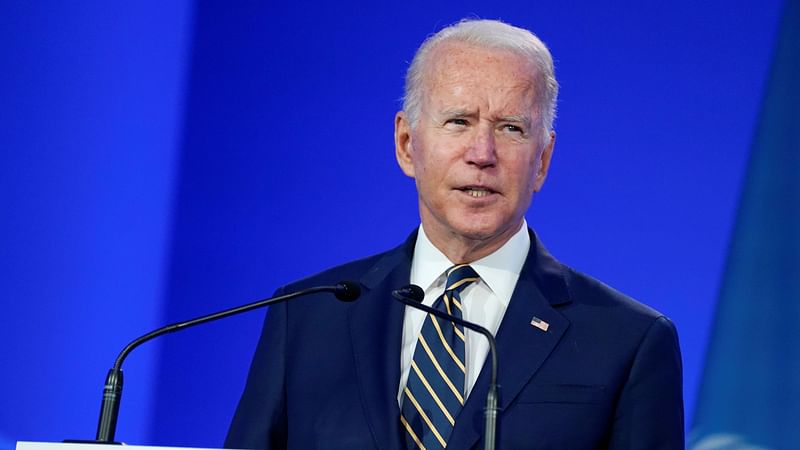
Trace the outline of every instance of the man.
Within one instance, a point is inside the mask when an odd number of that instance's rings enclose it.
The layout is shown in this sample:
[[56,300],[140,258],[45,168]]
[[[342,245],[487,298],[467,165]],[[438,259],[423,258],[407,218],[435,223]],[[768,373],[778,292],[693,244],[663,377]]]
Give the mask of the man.
[[418,51],[407,74],[405,104],[395,119],[396,158],[403,172],[417,182],[421,226],[400,248],[344,265],[283,288],[280,293],[354,278],[363,286],[363,294],[355,304],[341,304],[327,295],[311,296],[270,308],[247,383],[225,446],[247,448],[450,448],[463,449],[483,446],[483,408],[488,385],[487,344],[483,336],[394,302],[391,291],[413,282],[425,290],[425,303],[478,323],[495,333],[499,356],[500,412],[497,431],[498,448],[619,449],[683,448],[683,416],[680,354],[674,326],[661,314],[556,261],[527,227],[523,216],[547,177],[555,140],[552,126],[558,89],[548,48],[530,32],[495,21],[463,21],[430,37]]

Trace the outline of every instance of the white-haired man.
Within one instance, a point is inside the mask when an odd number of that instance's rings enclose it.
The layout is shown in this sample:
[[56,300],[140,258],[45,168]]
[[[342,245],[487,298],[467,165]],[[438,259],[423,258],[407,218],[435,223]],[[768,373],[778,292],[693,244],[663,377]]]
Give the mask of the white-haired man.
[[680,353],[674,327],[663,315],[554,260],[527,226],[523,216],[547,177],[555,141],[552,127],[558,87],[549,50],[531,32],[495,21],[461,21],[424,41],[408,70],[403,110],[395,118],[396,159],[404,173],[416,181],[421,225],[403,245],[388,252],[340,266],[281,289],[286,292],[356,278],[365,290],[360,300],[347,306],[320,295],[271,308],[226,445],[245,448],[474,448],[482,445],[483,409],[489,376],[486,364],[488,345],[482,336],[393,301],[389,292],[410,283],[423,287],[426,304],[482,325],[497,336],[501,411],[497,430],[498,448],[619,449],[683,448],[683,415]]

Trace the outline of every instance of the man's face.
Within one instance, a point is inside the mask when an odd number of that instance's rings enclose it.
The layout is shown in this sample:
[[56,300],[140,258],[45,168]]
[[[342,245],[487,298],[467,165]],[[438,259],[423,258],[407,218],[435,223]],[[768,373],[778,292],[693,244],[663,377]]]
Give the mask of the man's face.
[[435,49],[424,77],[423,100],[417,124],[412,128],[402,111],[396,118],[395,136],[397,160],[405,174],[415,178],[419,197],[421,219],[426,232],[433,242],[447,254],[444,248],[460,242],[475,250],[485,248],[490,253],[507,241],[519,228],[534,193],[542,187],[546,176],[554,141],[554,134],[544,134],[538,115],[531,65],[521,57],[506,51],[482,49],[466,43],[442,43]]

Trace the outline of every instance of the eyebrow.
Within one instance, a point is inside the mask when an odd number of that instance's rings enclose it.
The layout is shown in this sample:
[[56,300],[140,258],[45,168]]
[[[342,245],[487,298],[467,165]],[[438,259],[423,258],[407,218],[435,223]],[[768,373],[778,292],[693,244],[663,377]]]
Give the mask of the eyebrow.
[[530,117],[522,115],[509,115],[505,116],[498,117],[494,120],[498,122],[503,122],[522,123],[526,129],[530,129],[531,121]]
[[441,111],[440,115],[447,117],[473,117],[477,116],[477,112],[471,112],[463,108],[448,108]]
[[[530,129],[532,121],[530,117],[525,115],[505,115],[507,116],[492,117],[490,120],[494,122],[500,122],[521,123],[526,129]],[[449,118],[475,117],[479,116],[477,112],[467,110],[463,108],[447,108],[439,112],[441,116]]]

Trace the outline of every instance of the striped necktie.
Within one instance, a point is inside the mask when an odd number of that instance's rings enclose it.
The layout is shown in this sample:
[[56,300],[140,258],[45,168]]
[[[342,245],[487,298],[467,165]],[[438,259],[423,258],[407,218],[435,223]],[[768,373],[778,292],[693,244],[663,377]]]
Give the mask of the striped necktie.
[[[400,420],[406,431],[407,448],[412,449],[418,448],[426,450],[445,448],[455,423],[455,419],[464,405],[465,361],[465,339],[463,327],[428,314],[423,325],[412,360],[407,383],[403,393],[402,409]],[[460,292],[471,283],[479,279],[477,274],[469,265],[455,265],[446,271],[447,279],[444,293],[434,302],[433,307],[457,317],[462,318]]]

